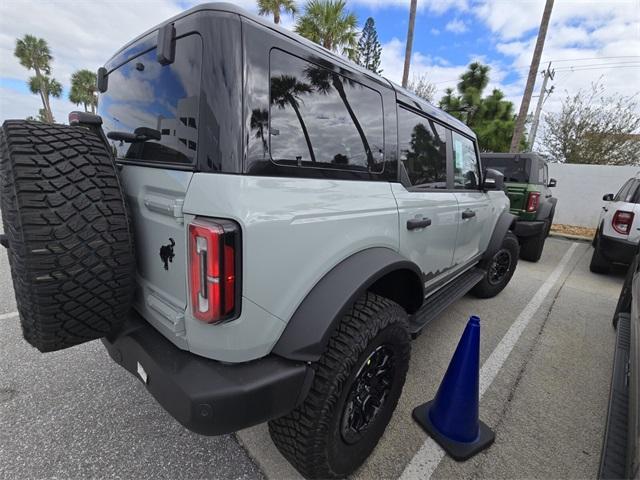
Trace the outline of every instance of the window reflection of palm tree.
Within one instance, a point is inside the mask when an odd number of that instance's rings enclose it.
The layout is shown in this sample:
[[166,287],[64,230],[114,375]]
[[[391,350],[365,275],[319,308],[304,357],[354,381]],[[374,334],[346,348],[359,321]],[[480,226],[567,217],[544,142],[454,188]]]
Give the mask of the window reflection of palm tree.
[[356,84],[350,80],[335,73],[319,67],[306,67],[305,74],[313,87],[320,93],[325,94],[329,94],[334,87],[343,102],[353,123],[356,128],[361,139],[369,167],[373,167],[374,161],[370,146],[363,129],[348,100],[344,86],[344,82],[352,86]]
[[430,121],[430,129],[421,123],[415,125],[411,135],[410,148],[406,155],[407,160],[410,172],[420,172],[420,178],[411,178],[413,184],[433,184],[445,179],[440,178],[444,173],[441,168],[444,163],[441,159],[446,158],[445,143],[433,133],[437,131],[434,123]]
[[259,109],[257,108],[252,110],[252,115],[250,121],[250,126],[252,130],[256,130],[255,138],[261,140],[263,147],[263,159],[268,151],[268,146],[267,139],[264,133],[265,127],[268,123],[268,110],[264,109]]
[[305,94],[311,93],[312,89],[308,84],[298,81],[295,76],[285,75],[271,78],[271,104],[276,106],[281,109],[285,109],[288,105],[292,107],[302,128],[312,162],[316,161],[308,131],[306,125],[301,116],[300,109],[301,96]]

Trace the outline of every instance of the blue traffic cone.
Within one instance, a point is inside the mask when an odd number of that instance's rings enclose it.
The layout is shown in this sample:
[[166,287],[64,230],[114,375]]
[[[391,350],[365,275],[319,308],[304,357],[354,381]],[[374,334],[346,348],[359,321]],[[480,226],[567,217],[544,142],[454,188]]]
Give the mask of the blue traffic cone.
[[440,386],[434,399],[413,409],[413,416],[416,421],[450,456],[459,461],[465,460],[491,445],[495,438],[494,432],[479,419],[479,365],[480,319],[473,315],[469,320]]

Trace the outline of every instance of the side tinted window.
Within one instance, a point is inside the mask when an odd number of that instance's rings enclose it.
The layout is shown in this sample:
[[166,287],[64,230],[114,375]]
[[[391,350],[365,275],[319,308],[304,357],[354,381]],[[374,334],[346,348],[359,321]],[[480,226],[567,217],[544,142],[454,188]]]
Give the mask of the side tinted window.
[[164,67],[157,61],[155,48],[137,57],[133,58],[108,74],[108,90],[100,96],[98,112],[103,118],[106,133],[113,131],[135,133],[141,128],[153,129],[157,137],[143,142],[128,143],[110,140],[111,145],[117,156],[121,158],[159,162],[190,164],[195,158],[198,139],[197,119],[199,114],[202,42],[198,35],[190,35],[176,40],[175,62]]
[[270,57],[270,95],[269,136],[271,157],[276,163],[288,165],[380,172],[383,166],[383,118],[382,99],[379,93],[359,83],[328,70],[278,50],[272,50]]
[[401,161],[413,186],[423,186],[427,188],[447,188],[446,161],[446,129],[432,120],[399,107],[398,112],[398,136]]
[[452,133],[454,159],[454,188],[461,189],[477,189],[479,186],[479,177],[478,162],[473,141],[455,132]]

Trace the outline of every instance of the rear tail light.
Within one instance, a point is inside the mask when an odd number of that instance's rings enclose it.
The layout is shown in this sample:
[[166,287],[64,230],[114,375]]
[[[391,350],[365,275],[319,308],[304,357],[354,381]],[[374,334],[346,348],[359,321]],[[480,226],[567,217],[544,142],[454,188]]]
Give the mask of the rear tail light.
[[627,236],[630,232],[634,217],[634,213],[632,212],[618,210],[614,215],[612,222],[612,226],[616,232]]
[[192,313],[195,318],[206,323],[217,323],[234,318],[239,312],[239,301],[240,289],[237,275],[239,271],[241,246],[240,239],[240,228],[233,222],[225,220],[196,218],[189,226],[189,284]]
[[540,193],[538,192],[530,192],[528,197],[526,209],[527,212],[534,212],[538,209],[539,205]]

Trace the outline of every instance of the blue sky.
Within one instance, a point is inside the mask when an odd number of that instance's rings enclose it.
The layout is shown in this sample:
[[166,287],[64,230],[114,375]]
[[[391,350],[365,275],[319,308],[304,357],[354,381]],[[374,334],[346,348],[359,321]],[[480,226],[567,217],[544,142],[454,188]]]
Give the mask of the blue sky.
[[[0,120],[35,115],[40,107],[39,97],[29,93],[25,83],[31,73],[19,65],[13,54],[15,39],[29,32],[47,39],[54,55],[53,74],[65,87],[63,98],[51,100],[57,120],[64,120],[68,112],[75,108],[67,99],[70,74],[80,68],[95,69],[126,41],[167,18],[199,2],[194,0],[3,0],[0,4]],[[423,75],[438,87],[437,100],[446,87],[455,87],[459,76],[471,61],[479,60],[491,66],[491,88],[500,88],[517,108],[520,101],[545,0],[419,0],[412,63],[412,76]],[[545,104],[544,112],[559,111],[563,97],[598,80],[609,91],[631,95],[640,89],[640,0],[556,0],[543,59],[553,60],[557,70],[554,93]],[[383,74],[396,82],[401,78],[407,27],[409,0],[347,0],[347,9],[357,14],[361,26],[370,15],[374,18],[383,48],[382,60]],[[252,11],[257,11],[255,0],[237,0],[238,4]],[[285,16],[282,24],[292,29],[296,20]],[[299,9],[304,10],[304,1],[299,1]]]

